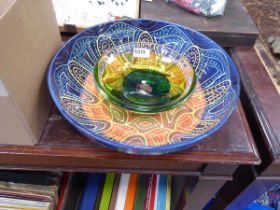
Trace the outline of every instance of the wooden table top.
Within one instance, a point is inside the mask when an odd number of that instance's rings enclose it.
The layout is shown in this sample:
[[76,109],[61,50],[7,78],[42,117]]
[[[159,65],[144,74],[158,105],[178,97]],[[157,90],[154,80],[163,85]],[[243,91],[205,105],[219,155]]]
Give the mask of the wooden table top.
[[245,91],[248,96],[251,105],[255,115],[258,122],[258,125],[261,130],[264,137],[264,140],[267,147],[272,160],[279,164],[280,164],[280,96],[271,79],[267,72],[266,68],[273,68],[274,64],[273,62],[265,51],[261,49],[258,49],[259,55],[256,50],[252,48],[235,48],[231,53],[238,66],[240,73],[241,77],[243,81]]
[[164,0],[154,0],[151,2],[149,2],[142,0],[141,5],[140,17],[148,19],[155,19],[164,20],[180,24],[191,28],[198,31],[202,32],[218,43],[223,46],[229,47],[238,46],[253,46],[254,43],[258,35],[258,31],[254,23],[248,13],[246,9],[242,4],[240,0],[231,0],[227,1],[225,12],[223,16],[209,18],[192,14],[186,11],[171,3],[167,4]]
[[108,149],[84,137],[67,122],[62,117],[55,107],[51,112],[40,142],[35,146],[10,146],[2,145],[0,151],[0,167],[7,168],[48,169],[86,171],[92,170],[99,171],[128,171],[145,172],[156,171],[162,173],[183,173],[188,170],[191,164],[215,163],[236,164],[256,164],[260,163],[259,157],[241,105],[239,104],[238,108],[231,116],[229,120],[221,129],[211,136],[189,149],[174,153],[164,155],[150,156],[132,155]]
[[[108,149],[101,145],[88,139],[82,135],[67,122],[62,117],[58,110],[54,107],[50,114],[40,141],[36,146],[20,146],[0,145],[0,168],[34,170],[46,170],[79,171],[101,171],[154,173],[179,174],[191,174],[187,171],[193,171],[194,176],[204,164],[209,163],[232,164],[260,164],[260,160],[258,152],[242,106],[239,102],[238,108],[230,117],[227,123],[219,130],[211,136],[190,148],[182,151],[163,155],[150,156],[132,155]],[[64,41],[68,40],[71,35],[62,35]]]

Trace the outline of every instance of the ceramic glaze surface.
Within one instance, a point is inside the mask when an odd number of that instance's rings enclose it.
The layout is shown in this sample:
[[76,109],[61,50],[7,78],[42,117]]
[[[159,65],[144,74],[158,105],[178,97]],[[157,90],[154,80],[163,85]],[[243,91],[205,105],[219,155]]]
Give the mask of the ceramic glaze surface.
[[[238,71],[228,55],[213,41],[203,35],[188,28],[167,22],[147,20],[127,20],[111,22],[95,26],[75,36],[60,49],[51,63],[48,75],[48,83],[50,91],[55,103],[65,118],[83,134],[112,148],[130,153],[145,154],[160,154],[184,149],[217,131],[226,121],[236,107],[240,88]],[[140,41],[166,46],[187,59],[195,71],[197,78],[196,86],[191,96],[181,105],[171,110],[152,114],[141,114],[132,112],[110,103],[100,94],[94,81],[93,71],[96,63],[105,53],[118,46]]]

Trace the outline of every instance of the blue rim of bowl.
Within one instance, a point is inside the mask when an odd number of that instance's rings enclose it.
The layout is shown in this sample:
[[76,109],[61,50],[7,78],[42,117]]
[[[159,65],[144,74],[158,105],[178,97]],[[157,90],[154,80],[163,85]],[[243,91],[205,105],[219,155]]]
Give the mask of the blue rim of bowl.
[[[237,108],[240,92],[240,79],[238,70],[236,66],[232,60],[226,52],[215,42],[211,39],[205,35],[192,29],[182,25],[166,21],[149,19],[135,19],[135,21],[146,21],[161,22],[167,24],[171,24],[187,30],[187,31],[195,33],[207,40],[211,41],[215,48],[219,49],[223,52],[227,59],[229,63],[229,68],[234,72],[235,70],[238,90],[236,92],[236,97],[233,103],[232,109],[228,112],[227,116],[222,119],[217,125],[205,133],[194,138],[175,143],[162,146],[138,146],[125,144],[112,140],[101,135],[87,130],[81,125],[74,120],[63,108],[59,100],[56,96],[54,88],[52,86],[52,74],[51,74],[54,70],[54,63],[61,51],[63,51],[67,45],[87,31],[99,26],[106,25],[112,23],[122,22],[126,22],[126,20],[122,20],[112,21],[95,25],[77,34],[67,41],[63,45],[56,53],[52,59],[49,67],[47,76],[49,92],[56,106],[65,119],[80,132],[87,137],[95,142],[99,142],[105,145],[110,148],[120,151],[132,154],[147,155],[152,155],[163,154],[172,152],[179,151],[186,149],[192,146],[196,143],[209,136],[213,134],[221,128],[227,121],[231,115]],[[127,21],[131,22],[134,20],[129,20]]]

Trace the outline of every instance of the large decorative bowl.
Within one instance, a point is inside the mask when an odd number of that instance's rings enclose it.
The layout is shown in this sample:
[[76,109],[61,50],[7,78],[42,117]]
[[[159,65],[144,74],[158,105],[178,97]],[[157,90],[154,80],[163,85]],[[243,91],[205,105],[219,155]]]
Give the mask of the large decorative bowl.
[[[160,154],[185,149],[214,133],[225,123],[231,114],[236,109],[240,88],[239,75],[236,67],[225,51],[213,41],[202,34],[186,27],[171,23],[162,21],[139,19],[141,20],[125,20],[106,23],[92,27],[76,35],[59,50],[51,62],[48,74],[48,84],[51,95],[56,105],[64,117],[83,134],[93,140],[104,144],[112,148],[129,153],[144,154]],[[178,106],[172,109],[152,114],[139,113],[131,111],[124,106],[110,101],[98,86],[98,75],[94,76],[94,69],[102,57],[107,53],[124,45],[129,45],[133,43],[145,43],[170,49],[188,62],[194,71],[197,79],[194,89],[186,100]]]

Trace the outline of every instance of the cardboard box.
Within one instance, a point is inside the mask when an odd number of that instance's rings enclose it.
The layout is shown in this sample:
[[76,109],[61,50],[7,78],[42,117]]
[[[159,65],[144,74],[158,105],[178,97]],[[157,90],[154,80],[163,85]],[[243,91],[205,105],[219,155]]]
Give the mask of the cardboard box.
[[0,144],[9,144],[32,145],[36,144],[39,140],[49,113],[50,109],[52,103],[47,89],[46,74],[50,60],[61,45],[61,40],[51,0],[0,0]]

